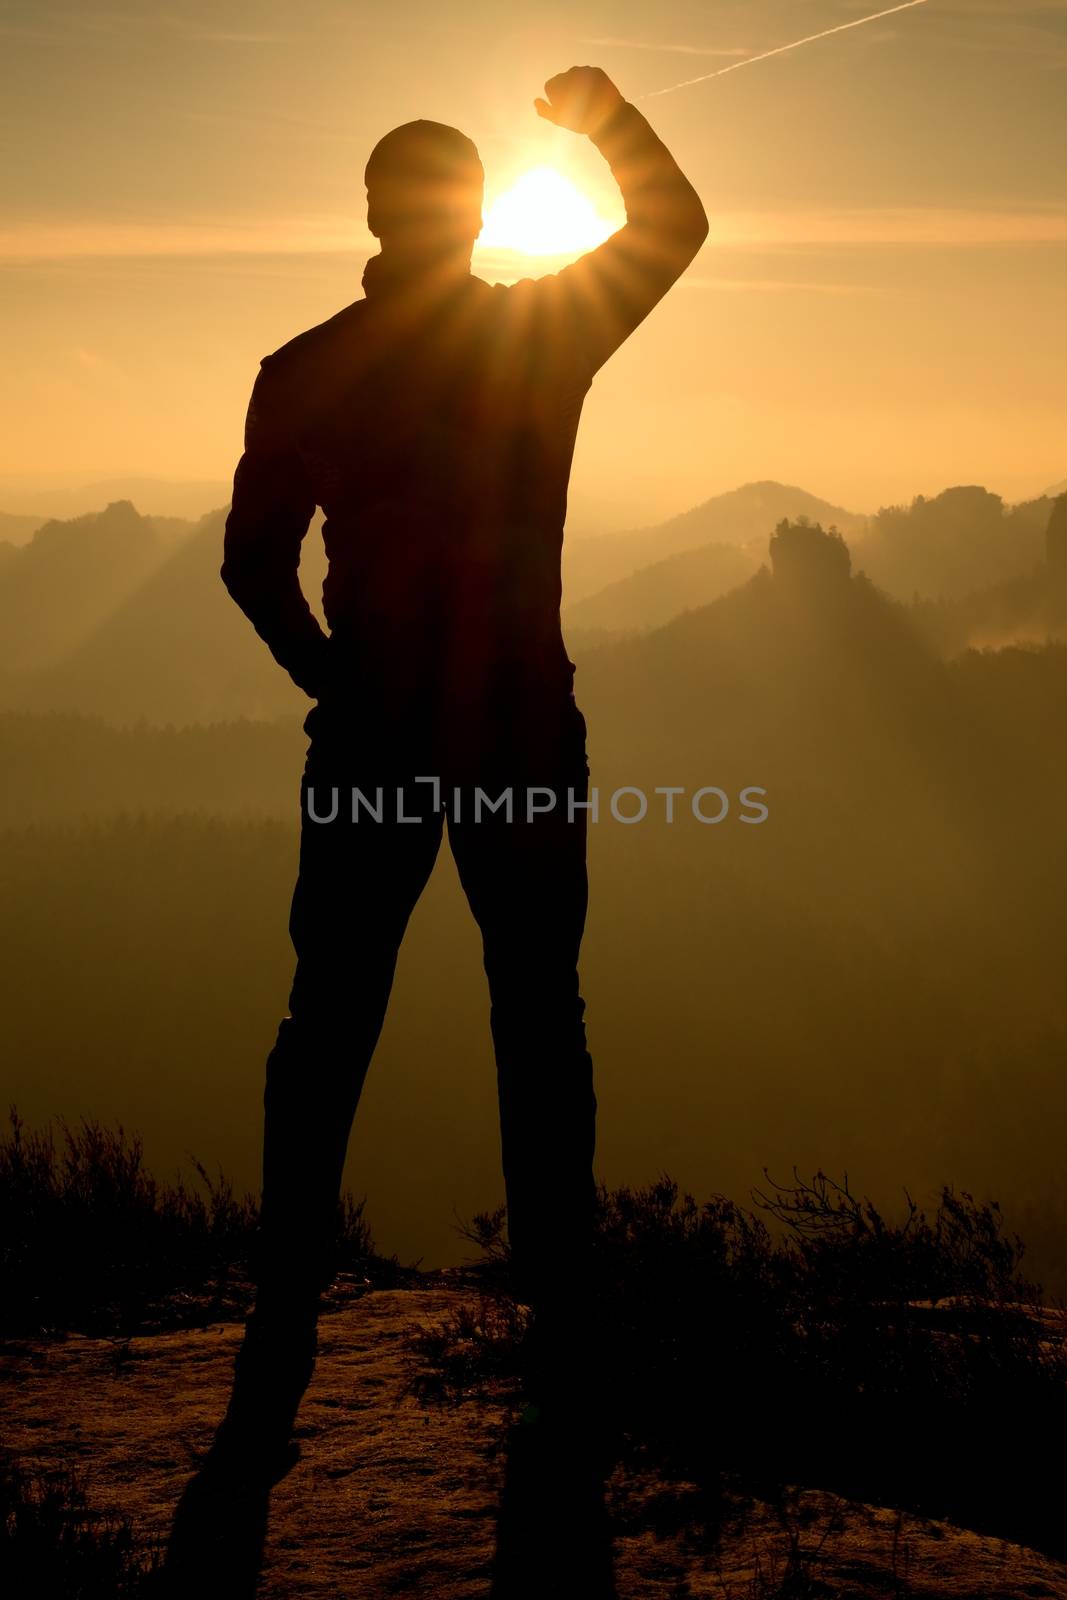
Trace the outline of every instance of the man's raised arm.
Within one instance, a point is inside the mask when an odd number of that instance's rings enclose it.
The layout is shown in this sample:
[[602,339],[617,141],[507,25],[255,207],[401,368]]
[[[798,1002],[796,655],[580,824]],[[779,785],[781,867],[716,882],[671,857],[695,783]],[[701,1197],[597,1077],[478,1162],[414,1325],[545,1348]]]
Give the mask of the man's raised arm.
[[302,461],[287,428],[276,378],[266,357],[255,381],[245,423],[244,450],[235,472],[231,509],[226,520],[221,578],[227,590],[296,684],[315,699],[325,681],[328,638],[309,606],[299,584],[300,549],[316,505]]
[[557,125],[588,136],[606,158],[619,185],[627,213],[627,223],[600,246],[554,276],[576,315],[579,334],[595,372],[634,330],[693,260],[709,231],[707,215],[697,193],[637,107],[627,101],[603,71],[594,67],[574,67],[545,83],[546,99],[534,100],[538,114]]

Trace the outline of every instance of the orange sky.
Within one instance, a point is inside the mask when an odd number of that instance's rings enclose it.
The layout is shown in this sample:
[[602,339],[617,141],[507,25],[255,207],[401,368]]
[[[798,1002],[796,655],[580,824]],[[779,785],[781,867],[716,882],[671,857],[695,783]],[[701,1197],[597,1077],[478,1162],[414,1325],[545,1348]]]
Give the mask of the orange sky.
[[[1,401],[0,510],[33,510],[33,485],[128,474],[229,480],[236,460],[247,394],[260,356],[356,297],[368,252],[361,171],[371,144],[392,125],[422,115],[461,125],[481,148],[491,201],[532,166],[553,166],[580,187],[603,217],[621,220],[613,184],[595,149],[537,119],[530,102],[546,76],[576,61],[601,63],[631,98],[879,8],[872,0],[666,1],[652,16],[638,3],[356,5],[333,0],[103,8],[43,1],[8,5],[1,21],[7,150],[0,245],[5,380]],[[1061,0],[929,0],[928,5],[641,105],[703,195],[713,231],[687,276],[598,377],[587,402],[575,465],[573,504],[590,525],[617,526],[670,513],[745,480],[776,476],[861,510],[969,480],[1019,498],[1067,476],[1067,402],[1061,335],[1067,309],[1067,164],[1064,159],[1067,11]],[[497,249],[476,252],[475,270],[492,280],[550,269],[559,259],[518,260]]]

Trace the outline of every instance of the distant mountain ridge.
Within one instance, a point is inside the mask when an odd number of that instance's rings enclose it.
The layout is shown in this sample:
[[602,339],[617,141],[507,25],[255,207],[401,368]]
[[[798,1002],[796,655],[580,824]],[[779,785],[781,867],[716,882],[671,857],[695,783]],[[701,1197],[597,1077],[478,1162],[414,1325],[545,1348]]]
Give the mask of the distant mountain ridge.
[[[226,510],[208,513],[177,549],[171,548],[70,653],[12,687],[7,703],[15,709],[79,711],[101,714],[116,722],[186,723],[219,721],[235,715],[266,719],[308,707],[307,697],[282,672],[226,592],[219,576]],[[314,592],[314,581],[304,575],[309,594]],[[309,532],[306,548],[316,542]]]
[[676,554],[642,568],[564,609],[563,622],[566,637],[573,640],[603,632],[620,632],[658,627],[686,610],[707,604],[753,576],[766,552],[766,541],[752,541],[744,547],[712,543]]
[[657,525],[565,543],[563,561],[564,603],[571,607],[608,585],[668,557],[711,544],[743,547],[755,541],[761,542],[760,560],[765,552],[766,540],[779,520],[805,516],[826,526],[834,524],[843,535],[859,536],[866,527],[867,517],[826,501],[801,488],[768,481],[747,484],[714,497]]
[[197,479],[181,480],[131,473],[77,485],[49,485],[9,474],[0,479],[0,499],[9,506],[33,507],[34,516],[18,512],[0,513],[0,538],[16,536],[4,530],[3,519],[12,516],[39,524],[48,518],[70,518],[83,515],[111,502],[128,500],[145,509],[145,515],[196,519],[229,501],[233,479]]
[[30,513],[20,514],[0,511],[0,542],[14,546],[24,545],[48,518],[42,513]]
[[[195,526],[142,516],[124,500],[88,517],[48,524],[0,569],[0,622],[11,617],[13,636],[24,634],[22,653],[9,652],[0,703],[11,709],[79,711],[122,722],[143,718],[158,723],[294,714],[308,702],[289,682],[223,589],[219,576],[226,505],[206,514]],[[863,520],[797,488],[758,483],[715,498],[657,528],[574,541],[569,560],[584,563],[591,592],[619,579],[635,579],[570,619],[571,627],[608,630],[655,625],[689,606],[703,604],[749,576],[766,556],[768,538],[780,517],[805,515],[849,529]],[[319,611],[325,566],[318,512],[304,543],[301,581],[312,607]],[[669,565],[671,557],[688,551],[688,560]],[[662,570],[634,574],[635,565]]]
[[[219,579],[226,505],[195,522],[143,515],[127,500],[79,518],[44,523],[27,546],[0,545],[0,709],[81,712],[117,722],[189,723],[298,714],[308,706],[227,595]],[[565,542],[563,624],[568,645],[581,663],[607,638],[646,632],[715,602],[751,579],[766,563],[770,537],[783,519],[837,528],[850,544],[854,567],[901,601],[924,595],[932,607],[922,617],[923,632],[944,656],[978,643],[1063,633],[1043,557],[1051,498],[1006,508],[999,497],[977,486],[958,486],[866,519],[793,486],[763,481],[720,495],[656,527]],[[325,560],[318,512],[304,543],[300,584],[319,616]]]
[[118,500],[95,512],[67,521],[53,519],[42,523],[27,545],[9,547],[3,561],[0,585],[0,671],[11,673],[34,672],[64,657],[95,631],[163,562],[188,525],[171,519],[155,519],[141,515],[129,500]]

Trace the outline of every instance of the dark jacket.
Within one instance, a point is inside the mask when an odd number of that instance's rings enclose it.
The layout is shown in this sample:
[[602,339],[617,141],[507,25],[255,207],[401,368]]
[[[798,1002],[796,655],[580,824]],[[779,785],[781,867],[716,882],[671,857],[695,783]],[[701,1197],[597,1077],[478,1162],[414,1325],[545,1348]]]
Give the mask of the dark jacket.
[[[709,228],[699,197],[638,109],[625,103],[595,138],[621,187],[628,222],[599,247],[558,273],[505,286],[469,274],[440,283],[396,278],[384,255],[370,259],[363,281],[365,296],[265,357],[254,385],[225,533],[222,581],[282,665],[312,698],[354,694],[400,718],[429,714],[439,727],[493,728],[571,693],[574,671],[560,634],[560,563],[569,473],[581,407],[595,373],[684,271]],[[331,634],[324,634],[298,586],[299,547],[318,504],[329,566],[322,599]]]

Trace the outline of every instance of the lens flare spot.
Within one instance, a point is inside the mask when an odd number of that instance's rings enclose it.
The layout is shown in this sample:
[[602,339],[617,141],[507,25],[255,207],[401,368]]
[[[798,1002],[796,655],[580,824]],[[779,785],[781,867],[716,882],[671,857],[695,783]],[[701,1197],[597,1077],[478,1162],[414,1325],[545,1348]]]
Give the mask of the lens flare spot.
[[483,247],[514,250],[529,255],[563,254],[588,250],[602,243],[619,226],[600,215],[591,201],[569,180],[553,168],[542,166],[526,172],[488,207],[478,244]]

